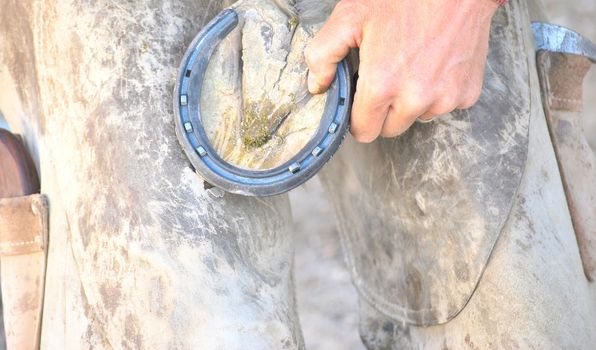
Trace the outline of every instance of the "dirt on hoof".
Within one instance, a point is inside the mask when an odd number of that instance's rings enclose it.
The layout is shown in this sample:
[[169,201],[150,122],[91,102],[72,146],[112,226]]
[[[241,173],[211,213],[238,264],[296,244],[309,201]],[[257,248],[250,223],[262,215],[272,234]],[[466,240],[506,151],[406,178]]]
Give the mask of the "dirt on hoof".
[[264,170],[274,168],[288,161],[311,140],[318,128],[325,106],[327,94],[311,95],[306,88],[307,68],[302,53],[319,26],[309,21],[301,21],[298,10],[285,2],[269,0],[238,1],[234,6],[239,16],[239,24],[219,45],[213,55],[207,69],[201,97],[201,112],[206,133],[213,147],[224,160],[239,167],[254,170]]

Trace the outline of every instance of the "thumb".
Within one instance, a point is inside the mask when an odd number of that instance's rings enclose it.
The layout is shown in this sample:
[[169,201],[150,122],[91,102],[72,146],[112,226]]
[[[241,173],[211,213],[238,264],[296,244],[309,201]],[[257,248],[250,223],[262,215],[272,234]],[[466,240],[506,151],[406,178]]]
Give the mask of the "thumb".
[[349,54],[350,49],[359,47],[362,29],[361,22],[355,12],[347,13],[346,6],[342,7],[342,1],[336,7],[327,22],[315,36],[305,50],[305,59],[309,69],[308,80],[308,88],[311,93],[316,94],[324,92],[334,80],[338,63]]

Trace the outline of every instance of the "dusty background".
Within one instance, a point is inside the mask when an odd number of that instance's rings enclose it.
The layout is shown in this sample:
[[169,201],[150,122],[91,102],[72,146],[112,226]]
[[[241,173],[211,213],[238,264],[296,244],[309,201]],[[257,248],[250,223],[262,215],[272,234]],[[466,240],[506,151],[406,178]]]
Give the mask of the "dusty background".
[[[316,178],[290,194],[293,206],[296,247],[295,270],[298,304],[306,345],[309,350],[363,349],[358,336],[357,295],[350,282],[350,278],[344,263],[337,234],[335,219],[318,181]],[[596,0],[575,0],[567,1],[545,0],[546,11],[552,22],[567,26],[579,31],[596,42]],[[592,149],[596,150],[596,69],[593,69],[586,80],[584,98],[587,112],[585,118],[586,134],[591,142]],[[5,126],[0,115],[0,128]],[[2,332],[2,323],[0,317],[0,335]],[[5,348],[0,340],[0,350]]]

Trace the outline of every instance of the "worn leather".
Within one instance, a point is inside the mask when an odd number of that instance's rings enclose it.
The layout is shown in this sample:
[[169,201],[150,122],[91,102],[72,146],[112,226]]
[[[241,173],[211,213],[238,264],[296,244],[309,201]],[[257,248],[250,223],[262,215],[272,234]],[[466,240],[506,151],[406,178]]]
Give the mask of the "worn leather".
[[35,194],[29,196],[6,198],[0,198],[0,256],[5,256],[27,254],[44,251],[47,245],[48,217],[48,203],[44,195]]
[[556,154],[559,168],[561,174],[566,196],[586,277],[592,282],[596,276],[596,187],[594,183],[596,179],[596,158],[585,137],[582,125],[582,83],[585,76],[591,66],[591,62],[585,57],[559,53],[539,52],[537,56],[538,71],[543,92],[543,104],[551,137]]
[[41,320],[43,303],[48,233],[48,202],[45,196],[33,193],[39,191],[39,179],[32,159],[20,138],[5,130],[0,130],[0,268],[3,312],[7,349],[31,350],[39,348],[41,332]]
[[43,307],[48,230],[48,202],[44,195],[34,194],[28,196],[0,199],[0,267],[2,292],[3,314],[5,326],[7,350],[29,350],[38,349],[40,344],[42,307]]
[[519,4],[515,2],[497,12],[492,25],[490,42],[491,48],[485,73],[485,84],[479,102],[470,110],[459,110],[426,124],[417,123],[403,135],[394,139],[380,139],[369,146],[348,142],[325,172],[324,181],[338,213],[347,260],[360,295],[382,313],[400,321],[418,325],[431,325],[448,322],[462,310],[474,292],[501,231],[510,214],[515,195],[523,173],[527,157],[530,104],[529,70],[527,62],[518,58],[519,53],[524,51]]

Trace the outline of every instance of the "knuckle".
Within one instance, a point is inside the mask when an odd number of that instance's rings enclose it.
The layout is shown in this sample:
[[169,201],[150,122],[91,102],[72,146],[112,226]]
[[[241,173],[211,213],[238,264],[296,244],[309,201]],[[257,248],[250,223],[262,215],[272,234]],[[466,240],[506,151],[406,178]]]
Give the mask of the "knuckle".
[[422,109],[429,104],[432,94],[431,90],[420,84],[412,83],[407,85],[399,94],[399,102],[404,110],[418,110]]
[[313,73],[319,82],[329,82],[333,80],[336,74],[335,65],[331,65],[328,63],[329,59],[325,55],[324,51],[312,46],[312,44],[305,48],[304,55],[305,61],[308,67],[309,71]]
[[435,115],[440,115],[449,113],[453,111],[458,105],[457,100],[452,96],[441,96],[433,105],[433,106],[430,110],[431,113]]
[[367,87],[370,100],[376,102],[383,102],[391,100],[395,97],[398,89],[395,80],[390,78],[384,77],[379,77],[371,79],[371,80]]
[[366,6],[361,0],[341,0],[335,7],[333,11],[332,16],[336,19],[338,23],[341,23],[344,30],[343,34],[344,34],[351,38],[355,38],[357,41],[360,36],[360,28],[366,16],[367,11]]
[[469,99],[465,99],[458,107],[460,109],[468,109],[475,105],[476,100]]
[[480,98],[482,93],[483,85],[483,75],[481,70],[479,73],[475,74],[475,78],[473,79],[473,83],[469,85],[467,90],[464,92],[460,98],[460,102],[457,108],[465,109],[469,108],[476,104]]

